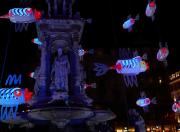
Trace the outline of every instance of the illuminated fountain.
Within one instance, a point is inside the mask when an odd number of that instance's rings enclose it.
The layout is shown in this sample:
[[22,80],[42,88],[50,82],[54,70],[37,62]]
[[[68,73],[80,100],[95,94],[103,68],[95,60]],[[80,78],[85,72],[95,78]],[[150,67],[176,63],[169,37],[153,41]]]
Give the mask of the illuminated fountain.
[[70,129],[71,125],[80,124],[78,125],[86,124],[87,129],[95,130],[99,130],[102,128],[94,128],[95,126],[100,125],[109,130],[108,122],[116,117],[111,111],[103,110],[98,110],[93,108],[92,104],[93,100],[86,95],[85,89],[82,89],[82,83],[86,80],[85,72],[83,66],[80,62],[80,56],[78,55],[78,51],[81,46],[79,45],[84,27],[88,20],[82,19],[78,13],[72,14],[72,1],[64,0],[61,1],[57,0],[53,1],[58,4],[63,5],[62,8],[57,8],[56,5],[51,3],[50,0],[47,0],[48,10],[48,19],[42,19],[36,22],[36,26],[38,35],[39,42],[42,42],[38,46],[41,52],[40,65],[35,69],[33,77],[35,80],[34,91],[34,95],[31,101],[29,101],[31,111],[25,112],[22,117],[22,113],[17,113],[17,119],[19,120],[14,123],[19,124],[23,127],[32,127],[36,125],[42,124],[51,125],[50,129],[57,131],[61,130],[64,131],[69,131],[65,129],[69,127]]

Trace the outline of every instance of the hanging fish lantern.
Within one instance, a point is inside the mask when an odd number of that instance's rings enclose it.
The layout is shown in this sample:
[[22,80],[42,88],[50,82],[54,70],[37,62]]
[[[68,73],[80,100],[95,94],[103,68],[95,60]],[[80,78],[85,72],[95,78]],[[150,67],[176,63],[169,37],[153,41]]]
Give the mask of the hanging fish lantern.
[[87,83],[83,84],[83,88],[86,89],[90,87],[91,88],[96,88],[96,83],[86,84]]
[[33,94],[34,93],[30,92],[29,91],[27,88],[23,89],[16,87],[18,88],[0,88],[0,105],[5,106],[3,105],[9,106],[14,105],[18,105],[23,104],[29,101],[31,98]]
[[80,58],[80,60],[83,60],[83,56],[86,54],[94,54],[94,49],[86,50],[85,50],[81,48],[79,49],[78,50],[78,54]]
[[0,18],[3,18],[8,19],[13,23],[15,23],[15,31],[21,31],[25,28],[27,31],[28,24],[33,22],[37,22],[36,21],[41,19],[42,15],[41,12],[36,10],[37,9],[33,10],[32,8],[12,8],[14,9],[10,9],[8,13],[9,14],[3,15],[5,16],[0,16]]
[[123,29],[127,29],[129,33],[130,32],[132,31],[132,28],[136,21],[139,20],[139,14],[137,14],[135,18],[132,18],[130,14],[127,19],[123,24],[122,27],[123,25]]
[[169,54],[169,51],[167,43],[166,43],[164,47],[162,46],[161,41],[159,44],[160,48],[157,53],[157,57],[156,57],[158,61],[159,61],[163,62],[165,66],[169,65],[167,63],[166,57],[167,58]]
[[160,48],[157,54],[157,59],[160,61],[165,61],[169,53],[169,52],[168,48],[164,47]]
[[93,63],[95,64],[95,68],[92,70],[96,71],[96,76],[100,76],[103,75],[109,70],[115,69],[116,70],[118,74],[129,75],[137,75],[142,72],[144,72],[149,69],[148,63],[144,62],[140,56],[137,56],[131,59],[123,60],[117,60],[116,65],[115,65],[108,67],[107,65],[99,63]]
[[155,18],[156,6],[155,0],[152,1],[150,0],[148,1],[148,5],[147,5],[145,13],[148,18],[149,16],[152,20],[153,22]]
[[0,114],[0,120],[14,120],[16,117],[16,113],[18,109],[18,105],[24,104],[26,103],[32,98],[33,92],[30,92],[27,88],[23,89],[17,87],[15,88],[0,88],[0,103],[1,107]]
[[148,106],[151,104],[157,104],[156,99],[155,97],[151,99],[146,97],[146,96],[145,92],[141,92],[141,98],[140,98],[136,101],[136,105],[137,105],[143,108],[146,113],[148,110]]
[[155,98],[154,97],[151,101],[149,98],[141,98],[137,100],[136,103],[137,105],[141,107],[145,107],[149,105],[151,103],[156,104],[154,103],[155,101],[154,102]]
[[160,61],[166,61],[166,59],[169,54],[169,50],[168,49],[167,43],[166,42],[165,47],[162,47],[161,42],[160,44],[159,42],[160,48],[157,53],[157,60]]
[[94,54],[94,49],[87,50],[81,49],[79,49],[78,52],[78,54],[80,57],[85,55],[86,54]]
[[174,104],[172,106],[172,110],[177,113],[179,113],[180,111],[180,102],[174,102]]
[[38,45],[41,46],[42,44],[42,42],[38,39],[40,38],[36,38],[32,39],[32,41],[33,43]]
[[42,15],[41,12],[36,10],[37,9],[33,10],[32,8],[12,8],[14,9],[10,9],[7,15],[1,16],[0,18],[4,18],[8,19],[13,23],[31,23],[41,19]]

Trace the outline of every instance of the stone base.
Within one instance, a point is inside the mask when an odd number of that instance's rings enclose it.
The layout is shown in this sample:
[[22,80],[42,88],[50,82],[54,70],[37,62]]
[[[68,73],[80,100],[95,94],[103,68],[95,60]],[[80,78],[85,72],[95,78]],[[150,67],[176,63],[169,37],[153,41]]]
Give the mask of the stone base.
[[32,99],[27,103],[31,106],[42,105],[48,104],[48,103],[51,99],[51,97],[50,96],[44,97],[33,96]]
[[92,102],[94,101],[85,94],[78,94],[80,95],[71,96],[69,102],[71,103],[69,104],[77,105],[88,106],[92,106]]
[[[68,106],[70,107],[51,107],[35,108],[30,111],[31,112],[25,113],[17,113],[17,117],[14,121],[14,127],[21,129],[19,130],[26,129],[27,129],[27,131],[35,130],[41,128],[41,127],[49,130],[48,132],[54,131],[55,132],[93,132],[98,131],[109,132],[113,132],[111,128],[108,125],[110,120],[116,119],[116,115],[109,110],[97,110],[92,108],[78,107],[74,107]],[[9,122],[8,122],[4,122],[2,123],[9,124]],[[93,131],[93,127],[94,129],[96,131]]]

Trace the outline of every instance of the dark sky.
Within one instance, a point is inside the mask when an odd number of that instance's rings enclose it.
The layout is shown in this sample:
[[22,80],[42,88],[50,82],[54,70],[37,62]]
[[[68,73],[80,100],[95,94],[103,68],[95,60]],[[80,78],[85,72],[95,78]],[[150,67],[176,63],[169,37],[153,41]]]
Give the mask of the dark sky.
[[[147,86],[143,82],[146,80],[157,80],[158,76],[167,76],[163,74],[175,72],[180,69],[179,56],[179,48],[174,44],[178,44],[178,25],[176,19],[178,15],[176,15],[175,8],[171,9],[175,3],[171,3],[165,0],[156,0],[157,4],[157,11],[155,17],[155,21],[153,22],[145,16],[145,9],[147,4],[147,0],[123,0],[119,1],[115,0],[79,0],[76,10],[80,11],[82,17],[87,18],[92,18],[93,20],[92,24],[86,24],[81,42],[81,43],[84,48],[96,48],[94,57],[89,57],[84,63],[90,77],[89,82],[96,80],[99,87],[96,92],[98,96],[98,101],[101,102],[100,99],[107,101],[110,104],[114,102],[115,106],[121,106],[117,110],[123,110],[125,98],[123,92],[123,88],[118,89],[118,87],[123,87],[119,80],[121,76],[112,72],[100,78],[96,78],[93,74],[91,67],[94,61],[102,61],[111,64],[116,62],[117,56],[112,55],[111,51],[118,52],[118,47],[131,48],[132,50],[137,49],[141,56],[144,52],[148,54],[148,61],[150,64],[150,71],[146,74],[140,75],[142,85],[142,89]],[[22,85],[28,85],[29,87],[33,87],[34,80],[27,77],[27,74],[32,71],[39,63],[39,56],[40,52],[35,44],[31,43],[31,39],[37,36],[35,25],[34,23],[29,25],[28,31],[24,31],[21,33],[15,33],[14,28],[14,24],[6,20],[1,19],[0,22],[0,72],[3,76],[1,86],[4,85],[4,82],[8,74],[18,73],[23,74],[25,83]],[[168,68],[164,69],[162,64],[158,62],[155,57],[159,47],[159,41],[168,42],[170,53],[168,57]],[[0,7],[0,15],[6,14],[10,8],[19,7],[23,7],[18,0],[1,0]],[[135,24],[131,33],[128,32],[122,29],[122,25],[130,13],[133,17],[139,14],[141,19]],[[42,10],[46,10],[47,6],[43,0],[33,0],[30,6]],[[161,86],[157,90],[152,90],[158,84],[154,83],[149,85],[146,91],[149,91],[149,95],[152,96],[151,91],[155,92],[157,96],[161,96],[158,93],[163,90]],[[130,92],[124,93],[128,94],[134,92],[132,99],[128,100],[130,105],[132,101],[139,96],[138,94],[139,90],[135,89],[131,89]],[[107,94],[100,94],[103,90]],[[106,98],[108,94],[113,98]],[[126,107],[134,107],[134,104],[128,106]],[[119,96],[121,101],[117,102]],[[111,81],[115,80],[115,84]],[[162,104],[167,101],[165,99]],[[105,81],[107,83],[101,83]],[[168,93],[164,93],[165,96]]]

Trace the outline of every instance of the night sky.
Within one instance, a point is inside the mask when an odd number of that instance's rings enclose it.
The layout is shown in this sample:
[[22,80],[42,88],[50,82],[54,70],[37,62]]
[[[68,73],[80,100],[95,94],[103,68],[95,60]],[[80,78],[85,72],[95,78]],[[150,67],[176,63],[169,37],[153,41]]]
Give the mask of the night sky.
[[[157,11],[155,17],[155,21],[153,22],[145,16],[145,9],[147,4],[147,0],[125,0],[121,1],[109,0],[104,1],[100,0],[79,0],[78,5],[74,6],[74,10],[78,10],[83,18],[92,18],[93,20],[92,24],[86,24],[85,27],[81,42],[82,47],[87,49],[91,48],[95,49],[95,55],[85,55],[83,63],[87,72],[87,82],[96,81],[98,87],[94,90],[87,90],[88,94],[94,99],[97,104],[110,106],[123,121],[127,118],[121,116],[126,113],[126,109],[134,107],[143,113],[142,109],[138,108],[137,107],[134,102],[139,96],[139,92],[142,90],[146,91],[147,95],[151,97],[159,97],[158,105],[150,107],[152,111],[144,116],[148,119],[152,113],[155,113],[155,117],[150,118],[157,118],[159,113],[170,111],[169,108],[171,100],[168,98],[164,98],[166,95],[169,96],[167,82],[160,85],[158,83],[158,77],[162,77],[164,81],[168,78],[168,74],[172,73],[180,69],[179,56],[179,48],[174,44],[179,44],[178,37],[178,25],[176,19],[177,18],[175,8],[170,9],[173,5],[167,1],[163,0],[156,0],[157,4]],[[22,87],[29,87],[33,88],[34,80],[28,77],[27,78],[28,73],[33,71],[39,64],[40,60],[40,52],[35,44],[31,43],[31,40],[37,36],[35,25],[34,23],[29,25],[28,31],[24,31],[20,33],[16,33],[14,30],[14,24],[7,20],[0,19],[0,33],[1,37],[0,42],[0,60],[1,86],[4,86],[5,80],[8,74],[23,74]],[[132,51],[137,49],[140,54],[147,53],[148,55],[148,62],[151,66],[149,71],[138,76],[139,84],[139,88],[125,88],[125,87],[122,81],[122,76],[118,74],[114,71],[110,71],[105,75],[101,77],[95,77],[95,73],[92,70],[94,61],[110,64],[114,64],[118,58],[118,48],[130,48]],[[164,68],[163,64],[156,60],[156,56],[159,46],[159,41],[164,42],[168,42],[170,53],[167,59],[169,64],[167,68]],[[131,33],[128,32],[122,28],[122,24],[130,13],[134,18],[138,13],[140,16],[140,20],[135,24]],[[10,8],[19,7],[24,7],[19,4],[18,0],[1,0],[0,9],[0,15],[6,14]],[[30,6],[31,7],[47,11],[47,6],[43,0],[33,0]],[[4,70],[2,69],[4,64]]]

